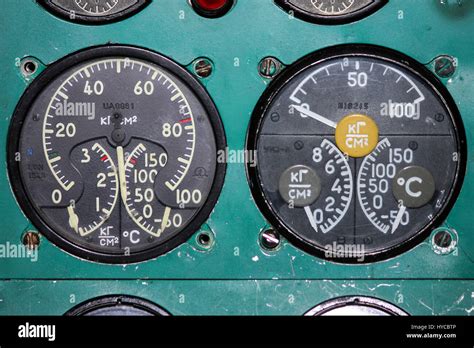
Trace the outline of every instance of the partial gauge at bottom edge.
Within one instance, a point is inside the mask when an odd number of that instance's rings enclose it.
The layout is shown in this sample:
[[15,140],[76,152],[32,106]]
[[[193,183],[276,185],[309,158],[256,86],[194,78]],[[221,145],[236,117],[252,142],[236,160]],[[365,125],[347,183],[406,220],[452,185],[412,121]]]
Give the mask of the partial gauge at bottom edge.
[[159,54],[136,47],[109,45],[91,48],[73,54],[51,65],[29,86],[18,104],[10,125],[8,153],[9,177],[15,194],[24,212],[43,235],[66,251],[88,260],[111,263],[128,263],[146,260],[166,253],[187,240],[205,221],[214,207],[223,184],[226,164],[217,162],[217,151],[225,148],[225,136],[218,112],[205,90],[193,76],[178,64]]
[[445,87],[423,66],[407,56],[389,49],[370,45],[343,45],[325,49],[303,58],[285,70],[271,83],[255,108],[247,135],[247,150],[257,154],[257,166],[248,166],[247,171],[254,199],[268,221],[296,246],[312,254],[337,263],[365,263],[387,259],[412,248],[429,236],[430,232],[444,221],[456,199],[463,181],[467,158],[465,133],[458,109]]
[[357,296],[346,296],[329,300],[315,307],[306,313],[305,316],[407,316],[408,314],[397,306],[382,300],[373,297]]
[[67,312],[64,316],[168,316],[170,315],[166,310],[147,300],[133,296],[119,295],[106,295],[108,296],[99,297],[82,303],[76,306]]

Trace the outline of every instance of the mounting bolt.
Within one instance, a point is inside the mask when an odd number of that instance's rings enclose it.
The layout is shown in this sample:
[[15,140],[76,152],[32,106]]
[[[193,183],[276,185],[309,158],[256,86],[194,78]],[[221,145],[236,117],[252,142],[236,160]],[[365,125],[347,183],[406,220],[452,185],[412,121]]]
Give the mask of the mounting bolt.
[[259,73],[262,77],[269,79],[274,78],[281,70],[283,66],[283,65],[277,58],[271,57],[267,57],[263,59],[260,62],[258,67]]
[[196,243],[199,251],[209,251],[214,246],[215,242],[215,238],[214,234],[210,231],[201,231],[196,237]]
[[194,71],[197,76],[201,78],[206,78],[210,76],[212,74],[213,68],[212,62],[209,59],[205,58],[200,58],[195,61],[193,65]]
[[273,229],[267,229],[263,231],[262,231],[260,235],[260,243],[263,248],[270,251],[277,249],[280,245],[281,241],[280,234],[276,231]]
[[21,72],[24,77],[28,77],[35,74],[38,68],[38,63],[35,61],[31,59],[27,58],[27,59],[22,60],[20,64],[20,68]]
[[442,228],[435,231],[433,235],[431,240],[433,249],[435,253],[444,255],[449,254],[455,250],[457,246],[457,234],[449,229]]
[[454,75],[457,66],[456,61],[453,57],[446,55],[442,55],[435,58],[434,63],[434,68],[437,75],[442,78],[448,78]]
[[34,231],[29,231],[25,233],[22,238],[22,242],[28,249],[32,250],[37,249],[40,243],[40,238],[38,233]]

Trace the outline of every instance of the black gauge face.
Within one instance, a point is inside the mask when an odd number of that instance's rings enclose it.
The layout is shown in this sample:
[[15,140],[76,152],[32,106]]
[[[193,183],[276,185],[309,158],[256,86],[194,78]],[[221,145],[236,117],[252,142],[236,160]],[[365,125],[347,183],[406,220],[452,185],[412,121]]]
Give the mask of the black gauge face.
[[305,314],[307,316],[407,316],[408,314],[399,308],[389,303],[372,297],[352,296],[345,297],[342,297],[327,301],[317,306]]
[[80,304],[69,311],[64,315],[69,316],[169,316],[169,313],[155,304],[140,298],[129,296],[115,296],[106,296],[93,299]]
[[125,18],[135,13],[151,2],[146,0],[39,0],[40,3],[53,13],[58,15],[68,20],[93,24],[97,24],[102,23],[120,20]]
[[272,84],[261,99],[254,113],[248,136],[248,150],[257,151],[257,167],[248,166],[248,171],[255,199],[268,220],[297,245],[311,253],[338,262],[370,262],[386,258],[411,248],[428,236],[433,227],[442,223],[456,198],[462,182],[466,160],[465,135],[457,109],[445,88],[422,66],[411,59],[393,51],[372,46],[346,45],[328,49],[304,58],[282,73]]
[[107,262],[126,263],[145,259],[168,251],[186,240],[205,220],[213,208],[222,185],[225,165],[217,163],[217,151],[225,147],[225,140],[219,117],[212,102],[198,82],[182,68],[165,57],[137,48],[118,46],[105,46],[86,50],[72,55],[51,66],[31,85],[18,105],[11,125],[9,154],[10,176],[17,197],[28,216],[51,240],[70,252],[88,259]]
[[301,19],[316,23],[325,24],[340,24],[349,23],[363,18],[373,13],[388,2],[385,0],[275,0],[277,4],[290,13]]

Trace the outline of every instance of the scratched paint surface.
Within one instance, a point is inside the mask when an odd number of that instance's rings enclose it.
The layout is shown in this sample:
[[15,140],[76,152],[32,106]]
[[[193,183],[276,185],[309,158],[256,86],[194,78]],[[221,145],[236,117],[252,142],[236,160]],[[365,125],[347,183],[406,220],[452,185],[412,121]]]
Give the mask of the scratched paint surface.
[[[319,303],[338,296],[353,295],[374,296],[393,303],[412,315],[472,315],[474,308],[472,298],[474,291],[474,281],[398,280],[396,281],[364,280],[284,281],[260,280],[197,281],[187,280],[182,281],[122,280],[120,281],[83,281],[79,289],[76,281],[13,281],[0,283],[0,314],[11,313],[22,315],[62,315],[72,307],[93,297],[121,293],[138,296],[157,303],[173,315],[302,315]],[[16,296],[20,293],[29,301],[18,301]]]
[[[67,297],[76,290],[77,302],[103,293],[104,289],[144,296],[179,314],[205,313],[220,314],[301,314],[324,299],[345,294],[374,294],[397,304],[397,291],[402,289],[404,302],[399,305],[408,311],[421,314],[470,314],[473,306],[472,292],[474,272],[474,235],[471,231],[471,199],[474,193],[474,182],[470,175],[473,161],[470,156],[467,178],[460,196],[446,223],[458,232],[459,249],[446,257],[435,254],[428,240],[403,255],[387,261],[370,265],[354,266],[337,265],[308,255],[286,242],[278,252],[264,252],[258,244],[258,234],[267,225],[251,197],[243,164],[229,164],[223,194],[203,229],[211,229],[217,240],[210,251],[200,251],[193,239],[159,259],[129,266],[108,266],[82,261],[65,253],[42,237],[37,263],[26,259],[0,258],[0,313],[60,314],[71,306]],[[66,55],[83,48],[108,42],[137,45],[158,51],[186,66],[197,57],[207,56],[215,63],[215,73],[203,83],[217,105],[225,127],[230,149],[243,149],[250,114],[267,84],[258,74],[257,64],[265,56],[275,56],[288,65],[314,50],[341,43],[369,43],[396,49],[425,64],[440,54],[449,54],[458,58],[459,68],[451,79],[443,81],[456,101],[467,129],[468,145],[472,142],[474,105],[471,101],[474,82],[474,48],[472,36],[474,21],[474,3],[465,1],[463,8],[440,6],[437,1],[413,1],[393,0],[376,14],[357,23],[336,27],[316,26],[287,16],[269,0],[240,0],[228,16],[212,21],[196,16],[185,1],[169,0],[155,1],[143,11],[126,21],[100,27],[71,24],[47,13],[32,0],[23,0],[20,15],[17,0],[3,0],[0,24],[1,71],[0,78],[0,140],[4,145],[11,115],[28,82],[22,79],[15,60],[29,55],[47,65]],[[18,243],[24,230],[34,229],[19,209],[11,192],[5,168],[5,151],[0,151],[0,244]],[[33,303],[24,303],[16,298],[19,290],[32,295]],[[175,300],[180,292],[187,294],[187,302],[181,306]],[[35,279],[50,279],[55,281],[31,281]],[[379,28],[391,28],[389,34]],[[81,280],[80,287],[72,280]],[[146,279],[137,281],[115,279]],[[102,279],[96,282],[82,279]],[[290,304],[292,294],[296,300]]]

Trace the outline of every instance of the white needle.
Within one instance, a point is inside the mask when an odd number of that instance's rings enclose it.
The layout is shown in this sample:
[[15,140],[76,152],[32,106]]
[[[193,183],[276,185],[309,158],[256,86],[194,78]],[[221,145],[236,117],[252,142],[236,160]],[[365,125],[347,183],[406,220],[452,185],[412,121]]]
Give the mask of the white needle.
[[395,219],[392,225],[391,233],[393,234],[396,231],[400,224],[403,216],[406,210],[406,207],[403,205],[402,204]]
[[69,224],[72,229],[77,233],[78,232],[79,218],[77,214],[75,212],[74,205],[72,202],[72,204],[68,206],[67,210],[69,215]]
[[160,229],[161,233],[165,230],[168,223],[171,210],[171,208],[170,207],[166,207],[165,210],[164,215],[162,219],[161,227]]
[[335,128],[337,127],[337,123],[308,109],[301,106],[295,105],[291,105],[291,108],[292,107],[303,115],[309,117],[326,125],[330,127]]
[[304,209],[308,218],[310,224],[315,231],[318,232],[318,228],[312,212],[310,206],[305,206]]
[[118,145],[117,150],[118,168],[119,180],[119,184],[121,193],[121,197],[124,204],[126,205],[127,199],[127,186],[125,174],[125,164],[123,147],[119,146]]

